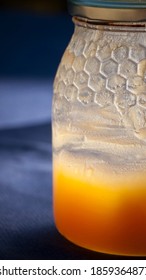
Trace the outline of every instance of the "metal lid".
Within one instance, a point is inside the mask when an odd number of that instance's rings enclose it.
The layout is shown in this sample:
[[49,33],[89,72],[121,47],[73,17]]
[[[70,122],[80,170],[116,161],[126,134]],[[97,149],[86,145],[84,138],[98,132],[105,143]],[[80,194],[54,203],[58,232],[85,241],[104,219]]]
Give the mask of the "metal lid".
[[95,20],[105,20],[110,21],[108,20],[115,21],[125,21],[129,22],[146,21],[146,0],[126,0],[128,1],[122,0],[68,0],[68,5],[70,14],[72,15],[79,16]]

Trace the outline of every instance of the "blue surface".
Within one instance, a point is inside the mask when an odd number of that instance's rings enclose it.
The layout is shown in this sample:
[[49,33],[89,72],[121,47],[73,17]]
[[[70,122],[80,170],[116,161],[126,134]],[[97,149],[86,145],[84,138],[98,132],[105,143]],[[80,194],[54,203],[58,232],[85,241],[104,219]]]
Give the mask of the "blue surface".
[[[53,74],[68,39],[70,31],[67,36],[65,31],[68,27],[68,20],[65,16],[55,17],[43,17],[19,15],[12,15],[8,13],[2,14],[0,16],[1,37],[2,41],[0,45],[0,70],[1,76],[8,76],[3,80],[1,77],[0,84],[0,111],[1,115],[0,144],[0,259],[39,259],[102,259],[122,259],[118,256],[110,256],[89,251],[78,247],[69,242],[60,235],[55,228],[53,216],[52,197],[52,156],[51,133],[51,104],[46,102],[51,102],[52,92],[51,86],[48,87],[48,95],[46,88],[46,82],[43,82],[42,77],[48,75],[49,79]],[[18,80],[23,73],[24,77],[30,75],[38,79],[25,84],[25,80]],[[48,105],[48,113],[46,121],[42,115],[43,107],[46,112],[45,101]],[[59,27],[61,31],[64,25],[64,35],[57,31]],[[9,76],[15,76],[15,82],[10,81]],[[40,88],[37,84],[40,84],[39,79],[44,86]],[[43,103],[40,102],[43,97]],[[7,118],[7,127],[6,124],[6,116]],[[56,19],[58,23],[56,26]]]

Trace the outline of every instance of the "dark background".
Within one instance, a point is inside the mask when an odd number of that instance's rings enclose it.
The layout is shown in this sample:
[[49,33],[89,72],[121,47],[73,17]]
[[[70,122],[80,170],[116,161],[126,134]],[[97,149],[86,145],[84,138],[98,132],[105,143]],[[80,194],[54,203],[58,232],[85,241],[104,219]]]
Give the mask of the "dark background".
[[16,0],[12,0],[14,1],[8,0],[1,0],[0,5],[1,9],[6,9],[17,10],[22,11],[20,10],[27,11],[34,11],[40,13],[46,13],[46,14],[50,13],[54,13],[59,12],[57,13],[63,12],[67,10],[67,4],[65,0],[55,0],[51,1],[47,0],[20,0],[22,1]]
[[73,26],[70,18],[67,13],[66,1],[61,0],[45,1],[47,0],[25,1],[24,0],[18,1],[11,1],[5,0],[0,3],[0,34],[1,38],[0,49],[0,76],[35,77],[54,77],[59,61],[71,35]]
[[43,0],[27,1],[11,1],[5,0],[0,2],[0,259],[68,259],[128,259],[128,257],[112,256],[102,254],[86,250],[74,245],[61,236],[56,229],[54,223],[52,205],[52,164],[51,107],[53,87],[53,80],[62,55],[68,43],[73,32],[73,25],[70,17],[67,13],[66,1],[60,0],[47,1]]

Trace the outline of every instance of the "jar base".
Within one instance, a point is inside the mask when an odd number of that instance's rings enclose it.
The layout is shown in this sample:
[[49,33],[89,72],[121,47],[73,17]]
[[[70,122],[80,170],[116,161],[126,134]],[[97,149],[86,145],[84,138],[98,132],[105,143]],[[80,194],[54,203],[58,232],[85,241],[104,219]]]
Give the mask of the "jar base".
[[61,235],[62,236],[67,240],[73,244],[79,247],[84,249],[89,250],[92,252],[95,252],[101,254],[106,254],[110,256],[110,255],[114,256],[133,257],[145,257],[146,255],[146,253],[142,253],[140,254],[138,253],[124,252],[116,250],[108,250],[108,247],[107,250],[105,249],[102,250],[101,248],[99,249],[98,250],[98,246],[94,246],[94,247],[91,246],[86,244],[86,245],[79,242],[73,238],[69,236],[65,233],[61,231],[58,227],[57,225],[56,227],[58,231]]

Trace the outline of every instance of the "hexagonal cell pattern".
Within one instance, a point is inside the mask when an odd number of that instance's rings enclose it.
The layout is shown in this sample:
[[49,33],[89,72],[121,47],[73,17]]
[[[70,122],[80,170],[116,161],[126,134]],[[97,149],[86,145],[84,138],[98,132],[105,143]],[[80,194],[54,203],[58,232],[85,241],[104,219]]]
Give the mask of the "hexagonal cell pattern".
[[129,57],[133,60],[138,63],[139,62],[146,57],[146,51],[144,47],[140,46],[135,46],[137,47],[131,47],[129,53]]
[[131,93],[126,90],[122,92],[124,93],[123,94],[119,93],[121,94],[116,94],[115,97],[115,103],[116,105],[123,114],[125,114],[129,109],[129,107],[134,106],[136,103],[136,97],[135,95]]
[[85,88],[84,88],[80,90],[78,95],[78,99],[82,104],[87,105],[87,104],[89,105],[93,103],[94,101],[94,97],[95,93],[90,89],[87,87]]
[[113,104],[114,94],[111,92],[107,90],[103,90],[105,91],[101,91],[100,93],[96,93],[95,97],[95,101],[99,106],[103,107],[108,106],[112,104]]
[[108,77],[112,75],[117,73],[118,65],[118,64],[111,59],[112,60],[109,60],[105,62],[102,63],[101,68],[101,73],[106,76]]
[[120,68],[119,73],[123,76],[128,79],[129,77],[134,76],[137,72],[137,67],[136,63],[133,62],[129,60],[125,61],[120,65]]
[[88,72],[90,74],[97,74],[99,72],[100,64],[100,63],[96,57],[89,57],[86,62],[85,67],[86,72]]
[[138,69],[137,74],[143,78],[145,78],[146,74],[146,59],[141,60],[138,64]]
[[81,72],[84,68],[85,63],[86,61],[84,56],[82,55],[80,56],[75,57],[74,61],[72,66],[74,70],[76,73]]
[[87,44],[86,45],[84,51],[84,56],[87,58],[91,57],[95,57],[97,48],[97,46],[96,42],[91,41],[91,43]]
[[78,93],[78,89],[73,85],[68,85],[70,86],[66,87],[65,94],[64,95],[67,100],[71,102],[73,102],[77,100]]
[[[100,117],[105,107],[114,119],[118,121],[117,125],[123,122],[125,126],[130,124],[135,129],[143,129],[146,125],[146,41],[144,33],[139,33],[135,37],[133,32],[122,33],[112,32],[108,31],[104,32],[100,29],[94,30],[78,26],[72,39],[64,55],[56,76],[54,88],[55,94],[55,98],[61,98],[61,100],[65,100],[68,105],[73,103],[78,106],[85,106],[97,105],[100,111]],[[101,123],[105,117],[101,118]],[[122,121],[119,123],[119,119]]]
[[141,93],[146,92],[146,84],[141,76],[137,76],[137,75],[133,77],[128,79],[127,83],[127,87],[129,91],[137,95],[139,95]]
[[66,85],[65,85],[64,81],[60,81],[59,83],[58,81],[56,88],[56,92],[54,93],[58,93],[59,91],[60,96],[64,96],[64,93],[66,89]]
[[144,33],[141,33],[138,39],[138,41],[136,45],[139,43],[139,45],[140,45],[146,48],[146,38]]
[[82,55],[86,44],[83,38],[82,39],[82,35],[79,39],[78,37],[78,40],[76,44],[75,45],[74,52],[76,56]]
[[112,55],[115,60],[119,63],[124,62],[122,61],[128,58],[128,47],[124,46],[121,46],[119,47],[114,50],[113,51]]
[[111,76],[108,80],[108,83],[107,84],[108,88],[114,92],[120,88],[120,89],[123,88],[123,90],[126,86],[126,80],[122,77],[119,75],[115,75]]
[[82,88],[87,86],[88,82],[88,75],[83,71],[81,72],[79,72],[76,76],[74,82],[74,83],[79,89],[80,90]]
[[64,79],[64,83],[67,85],[65,86],[71,85],[74,79],[75,75],[75,73],[73,69],[72,68],[67,71],[66,72],[65,78]]
[[97,48],[97,52],[96,55],[98,59],[99,57],[99,60],[103,61],[110,58],[111,56],[111,52],[112,52],[110,47],[107,43],[107,45],[100,47],[99,45]]
[[66,69],[65,65],[61,65],[61,67],[59,67],[57,72],[56,77],[57,77],[59,81],[63,81],[65,76],[66,76]]
[[75,57],[74,53],[70,51],[67,49],[64,54],[63,57],[62,62],[62,66],[64,66],[64,61],[65,63],[65,67],[66,69],[70,69],[71,68]]
[[146,94],[140,94],[138,97],[138,101],[139,105],[145,108],[146,108]]
[[130,118],[133,123],[135,130],[138,131],[142,128],[145,127],[145,117],[144,110],[138,106],[134,106],[129,109],[129,114]]
[[98,93],[103,91],[104,89],[105,91],[106,85],[106,81],[105,77],[103,77],[100,73],[99,75],[91,74],[89,80],[89,87],[93,89],[94,91]]

